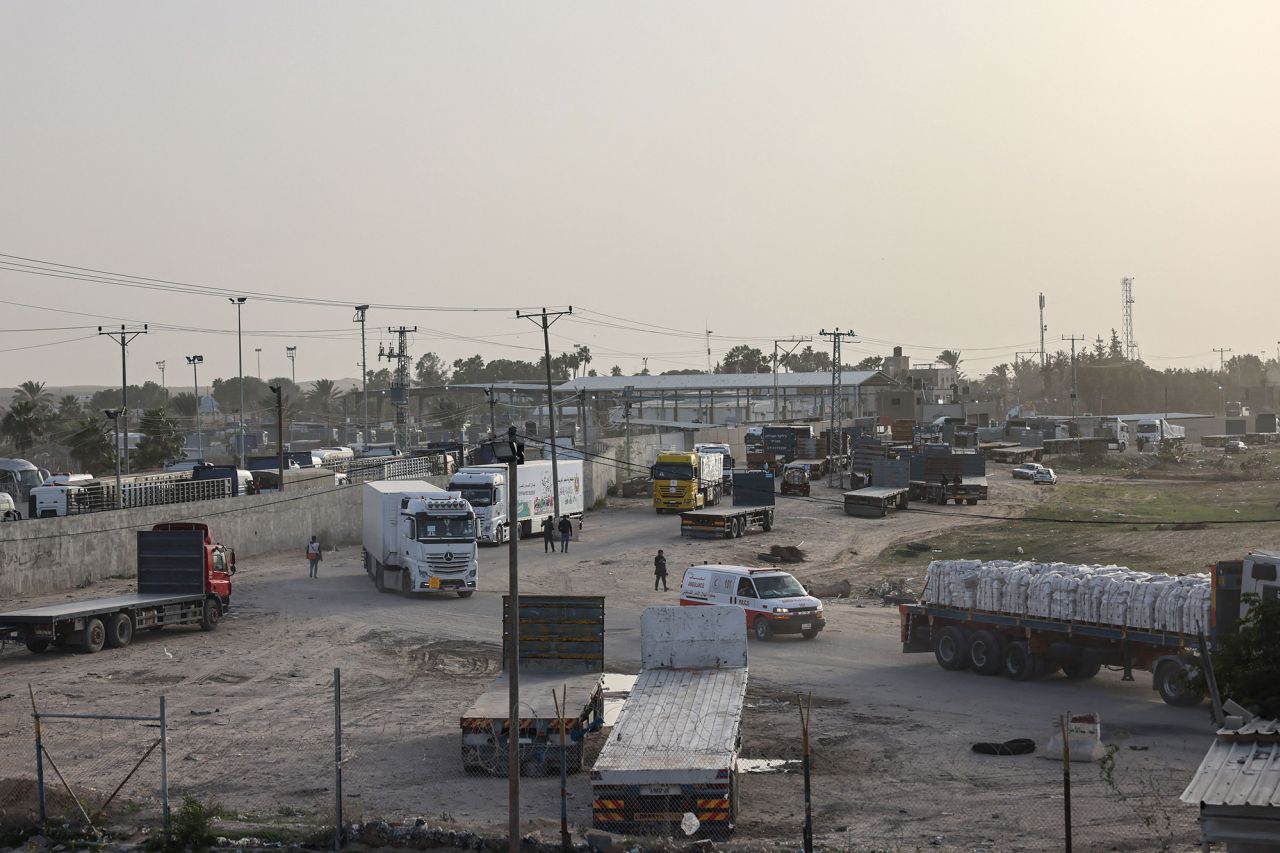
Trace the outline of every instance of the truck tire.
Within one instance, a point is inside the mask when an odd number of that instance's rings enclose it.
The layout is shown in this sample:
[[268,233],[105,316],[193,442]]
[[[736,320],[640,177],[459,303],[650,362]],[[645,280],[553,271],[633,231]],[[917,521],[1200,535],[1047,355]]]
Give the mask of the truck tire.
[[111,616],[106,624],[106,644],[112,648],[122,648],[128,646],[132,639],[134,631],[133,621],[128,614],[118,613]]
[[495,544],[501,546],[506,541],[507,525],[499,525],[495,531]]
[[457,594],[459,598],[468,598],[472,596],[475,590],[458,590]]
[[969,664],[968,653],[968,639],[964,631],[955,626],[945,626],[936,636],[934,643],[934,651],[936,660],[941,667],[950,671],[958,671],[967,668]]
[[1177,707],[1194,707],[1203,701],[1204,695],[1193,689],[1187,681],[1187,667],[1177,661],[1167,660],[1157,666],[1154,675],[1155,686],[1162,700],[1167,704]]
[[816,638],[820,632],[818,629],[811,629],[807,630],[802,630],[801,635],[804,639],[809,640]]
[[215,630],[221,618],[221,607],[220,603],[210,597],[204,601],[202,617],[200,623],[201,630],[206,632]]
[[1088,662],[1082,657],[1074,659],[1066,659],[1061,662],[1061,668],[1065,678],[1076,680],[1082,680],[1091,678],[1097,675],[1101,668],[1101,661]]
[[1037,659],[1042,657],[1031,652],[1028,643],[1024,640],[1018,640],[1007,643],[1003,659],[1002,671],[1005,676],[1016,681],[1029,681],[1039,676],[1043,671],[1043,664]]
[[399,575],[399,591],[402,596],[408,598],[412,598],[415,591],[412,587],[412,576],[408,569],[402,569]]
[[997,675],[1003,670],[1004,640],[998,633],[986,630],[980,630],[973,634],[969,642],[969,658],[970,668],[976,673],[982,675]]
[[379,564],[375,567],[374,574],[374,581],[376,590],[381,593],[386,593],[388,590],[385,584],[385,574],[383,565]]
[[771,531],[773,524],[773,512],[770,510],[765,512],[764,519],[762,525],[763,531],[767,532]]
[[86,623],[81,641],[81,649],[87,653],[96,653],[102,649],[106,640],[106,631],[101,619],[91,618]]
[[32,638],[25,641],[26,648],[32,653],[38,654],[47,650],[50,644],[50,640]]
[[966,500],[967,505],[971,506],[975,506],[978,502],[976,498],[970,498]]
[[758,616],[753,623],[753,633],[756,638],[761,641],[767,641],[771,639],[773,635],[773,631],[768,619],[763,616]]
[[738,517],[734,519],[734,534],[735,538],[740,538],[743,536],[745,528],[745,519],[742,517]]

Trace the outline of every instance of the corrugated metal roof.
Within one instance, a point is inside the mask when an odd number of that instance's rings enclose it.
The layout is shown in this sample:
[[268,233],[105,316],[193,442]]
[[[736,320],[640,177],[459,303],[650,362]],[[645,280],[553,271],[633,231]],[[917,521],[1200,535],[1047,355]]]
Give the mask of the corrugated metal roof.
[[1244,735],[1242,730],[1223,730],[1210,748],[1191,782],[1181,796],[1183,802],[1213,806],[1247,806],[1280,808],[1280,736],[1280,722],[1269,720],[1256,720],[1247,725],[1257,732],[1251,737]]
[[[699,374],[685,375],[580,377],[559,385],[556,390],[565,393],[586,390],[590,392],[620,392],[630,385],[638,392],[651,391],[678,391],[756,389],[773,389],[774,377],[772,373],[755,374]],[[828,372],[807,372],[803,373],[778,373],[777,380],[779,388],[831,388],[832,374]],[[842,385],[849,389],[863,385],[874,386],[895,384],[893,380],[880,371],[843,371],[841,377]]]

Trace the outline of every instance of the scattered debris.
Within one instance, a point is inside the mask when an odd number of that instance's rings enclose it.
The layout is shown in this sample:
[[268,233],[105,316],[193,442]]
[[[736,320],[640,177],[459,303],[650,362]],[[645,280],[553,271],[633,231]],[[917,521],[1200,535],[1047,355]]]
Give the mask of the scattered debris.
[[806,553],[797,546],[774,545],[770,547],[770,554],[783,563],[798,563],[806,561]]

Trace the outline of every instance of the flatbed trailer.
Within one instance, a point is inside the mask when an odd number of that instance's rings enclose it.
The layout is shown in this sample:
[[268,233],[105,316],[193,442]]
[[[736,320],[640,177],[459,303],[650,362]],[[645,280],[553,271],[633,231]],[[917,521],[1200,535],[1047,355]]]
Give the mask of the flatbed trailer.
[[642,613],[641,634],[643,668],[591,772],[594,827],[607,831],[628,834],[686,836],[681,824],[686,814],[694,814],[700,833],[721,838],[731,833],[739,809],[737,763],[747,680],[747,640],[742,628],[742,610],[733,604],[696,607],[651,607]]
[[[560,720],[552,694],[563,699],[564,761],[567,774],[581,771],[585,736],[602,728],[604,717],[603,664],[604,644],[604,597],[591,596],[521,596],[520,601],[520,715],[519,722],[520,764],[522,776],[558,773],[561,765]],[[465,772],[504,776],[509,772],[509,674],[505,671],[492,681],[461,718],[461,757]],[[504,596],[504,671],[510,634],[511,596]]]
[[740,538],[750,527],[760,527],[765,533],[772,529],[774,522],[774,506],[737,506],[686,511],[681,513],[681,536],[720,538]]
[[989,461],[1015,465],[1033,461],[1038,462],[1042,460],[1044,452],[1043,447],[1025,447],[1014,445],[984,447],[979,450]]
[[909,501],[909,487],[883,487],[871,486],[843,493],[844,510],[847,515],[858,517],[877,518],[885,518],[889,509],[906,509]]
[[986,500],[989,492],[987,477],[983,476],[962,476],[959,483],[949,481],[945,489],[940,481],[927,481],[911,480],[909,491],[910,500],[921,500],[930,504],[944,505],[951,500],[956,505],[966,504],[971,506],[976,505],[979,500]]
[[[1153,673],[1152,686],[1168,705],[1194,706],[1204,699],[1188,682],[1188,675],[1196,668],[1199,655],[1198,635],[993,612],[920,603],[900,605],[900,636],[904,653],[933,653],[940,668],[955,671],[969,669],[980,675],[1002,675],[1015,681],[1030,681],[1060,670],[1067,678],[1082,680],[1095,676],[1104,665],[1122,668],[1128,681],[1134,669]],[[1242,612],[1242,593],[1271,594],[1259,578],[1274,578],[1278,556],[1258,552],[1242,562],[1220,562],[1212,567],[1213,607],[1205,635],[1207,649],[1214,650],[1217,637],[1235,632]]]
[[216,628],[223,613],[230,607],[234,552],[211,541],[206,525],[191,523],[158,524],[154,530],[137,532],[137,593],[35,607],[0,613],[0,645],[19,642],[35,654],[52,647],[71,647],[94,654],[105,647],[120,648],[130,644],[137,629],[159,630],[170,626],[197,625],[207,631]]

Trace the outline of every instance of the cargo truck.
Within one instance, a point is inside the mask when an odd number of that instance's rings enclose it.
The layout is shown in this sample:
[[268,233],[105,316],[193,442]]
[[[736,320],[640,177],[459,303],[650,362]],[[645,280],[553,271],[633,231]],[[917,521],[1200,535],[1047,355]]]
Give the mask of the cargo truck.
[[732,494],[733,470],[735,466],[735,461],[732,455],[732,449],[729,444],[721,443],[696,443],[693,448],[695,452],[716,453],[722,455],[722,494]]
[[[559,772],[561,761],[561,719],[565,734],[564,763],[567,774],[581,771],[585,737],[603,726],[604,597],[588,596],[521,596],[519,610],[520,767],[523,776]],[[461,717],[461,759],[466,772],[504,776],[509,773],[509,679],[507,669],[511,619],[511,596],[503,598],[503,671]],[[552,693],[564,701],[562,714],[558,716]]]
[[1060,670],[1069,679],[1086,679],[1095,676],[1104,665],[1122,668],[1130,681],[1133,669],[1152,672],[1152,687],[1168,705],[1194,706],[1204,699],[1187,681],[1199,658],[1199,633],[1203,633],[1209,650],[1215,649],[1218,637],[1235,632],[1249,605],[1245,597],[1253,594],[1264,600],[1280,597],[1277,569],[1280,553],[1251,552],[1241,561],[1217,562],[1206,577],[1153,576],[1116,567],[1067,567],[1050,563],[1037,573],[1019,564],[966,564],[974,569],[976,584],[967,584],[963,564],[960,576],[934,580],[937,563],[931,564],[922,602],[899,605],[903,653],[931,653],[945,670],[969,670],[982,675],[1002,675],[1016,681],[1029,681]]
[[[477,522],[477,538],[480,543],[500,544],[510,537],[510,521],[508,517],[507,466],[500,464],[466,466],[453,475],[449,483],[449,489],[459,493],[474,509]],[[548,461],[527,461],[517,467],[517,508],[520,537],[528,536],[541,529],[544,519],[554,516],[555,510],[552,483],[552,463]],[[581,522],[584,506],[583,461],[574,459],[560,459],[558,463],[560,514]]]
[[406,596],[421,592],[455,592],[462,599],[471,596],[477,587],[478,571],[475,513],[459,494],[447,492],[425,481],[374,481],[363,484],[363,558],[365,570],[380,592],[400,592]]
[[1168,440],[1184,440],[1186,435],[1185,427],[1174,425],[1162,418],[1138,420],[1136,428],[1135,442],[1139,453],[1149,447],[1153,448],[1161,442]]
[[33,653],[43,652],[51,646],[76,648],[87,653],[96,653],[104,647],[119,648],[129,645],[138,629],[157,631],[170,626],[197,625],[204,631],[214,630],[231,604],[231,577],[235,572],[235,551],[212,541],[208,527],[202,523],[176,522],[155,525],[151,531],[137,531],[137,594],[90,599],[0,613],[0,646],[10,642],[21,642]]
[[724,456],[717,452],[687,451],[659,451],[651,473],[653,484],[653,505],[657,513],[669,511],[681,512],[714,505],[719,502],[722,486]]
[[737,761],[741,740],[740,730],[747,683],[747,639],[743,628],[744,610],[736,605],[711,605],[695,607],[648,607],[641,615],[642,669],[591,772],[593,823],[596,828],[616,833],[686,835],[682,824],[689,813],[698,821],[692,831],[723,838],[731,833],[739,810]]

